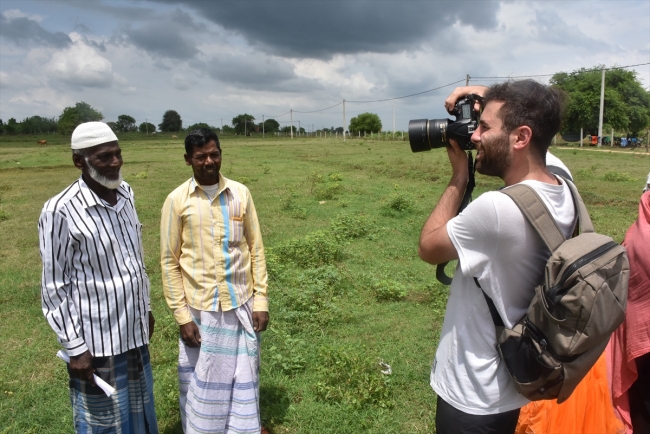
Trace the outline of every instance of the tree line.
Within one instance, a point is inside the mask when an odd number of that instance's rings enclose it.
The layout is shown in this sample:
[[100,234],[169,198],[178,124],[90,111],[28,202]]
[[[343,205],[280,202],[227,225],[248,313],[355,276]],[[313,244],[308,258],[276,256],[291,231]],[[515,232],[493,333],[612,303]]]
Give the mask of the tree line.
[[[612,129],[623,131],[636,135],[650,126],[650,90],[644,89],[635,71],[620,69],[608,69],[605,75],[604,125],[607,130]],[[599,121],[600,93],[603,65],[590,69],[583,68],[569,73],[561,72],[553,75],[550,81],[550,85],[562,90],[566,97],[562,133],[574,133],[584,129],[585,134],[597,134]],[[116,121],[106,122],[116,132],[138,132],[145,133],[190,131],[197,128],[209,128],[219,133],[246,135],[263,132],[271,134],[278,132],[290,133],[292,127],[295,133],[305,134],[305,128],[288,125],[281,127],[279,122],[274,119],[269,119],[256,123],[255,117],[246,113],[234,117],[230,125],[215,127],[203,122],[193,124],[184,128],[180,114],[174,110],[167,110],[163,115],[161,124],[156,125],[149,122],[143,122],[138,125],[135,118],[126,114],[119,115]],[[28,117],[18,123],[14,117],[4,123],[0,118],[0,134],[37,134],[58,133],[69,136],[76,126],[83,122],[104,120],[102,113],[85,102],[78,102],[72,107],[66,107],[58,118],[35,116]],[[382,131],[382,124],[378,115],[373,113],[363,113],[350,119],[348,130],[351,134],[377,132]],[[331,128],[326,131],[333,133],[343,133],[343,127]]]

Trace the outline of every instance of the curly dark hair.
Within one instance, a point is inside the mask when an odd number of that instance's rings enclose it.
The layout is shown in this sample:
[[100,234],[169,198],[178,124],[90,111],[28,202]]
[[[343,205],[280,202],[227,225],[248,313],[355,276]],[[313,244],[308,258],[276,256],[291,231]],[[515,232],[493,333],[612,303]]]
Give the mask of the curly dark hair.
[[560,90],[539,83],[533,80],[522,80],[507,82],[490,86],[485,94],[483,101],[484,106],[491,101],[504,103],[497,114],[503,122],[504,132],[509,133],[518,127],[525,125],[531,128],[532,132],[531,145],[532,154],[541,162],[545,161],[545,155],[553,138],[560,130],[563,110],[564,95]]

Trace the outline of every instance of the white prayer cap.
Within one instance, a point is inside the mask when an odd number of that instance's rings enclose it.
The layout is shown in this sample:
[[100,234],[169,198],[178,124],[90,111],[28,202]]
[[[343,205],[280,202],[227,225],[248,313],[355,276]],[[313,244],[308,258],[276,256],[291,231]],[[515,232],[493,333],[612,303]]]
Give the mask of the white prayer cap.
[[71,149],[81,149],[93,147],[102,144],[118,140],[111,128],[106,124],[102,122],[88,122],[78,125],[72,133],[71,144]]

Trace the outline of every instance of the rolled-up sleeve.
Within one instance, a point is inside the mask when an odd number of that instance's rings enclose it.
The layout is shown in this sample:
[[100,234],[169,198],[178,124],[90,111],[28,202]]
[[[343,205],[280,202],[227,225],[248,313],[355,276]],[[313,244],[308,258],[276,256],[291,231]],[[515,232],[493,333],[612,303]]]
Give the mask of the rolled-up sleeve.
[[39,245],[43,266],[41,290],[42,306],[43,312],[50,326],[56,334],[60,343],[70,356],[75,356],[86,352],[88,348],[82,334],[78,313],[73,300],[73,293],[67,260],[71,258],[70,239],[67,220],[64,216],[57,212],[44,211],[39,218]]
[[180,217],[175,208],[175,204],[172,197],[167,197],[162,209],[161,214],[160,244],[161,248],[161,266],[163,290],[168,305],[173,312],[176,321],[178,325],[186,324],[192,321],[188,306],[185,297],[180,261],[181,249],[181,238],[182,226]]
[[251,263],[251,272],[253,280],[253,311],[268,311],[268,299],[267,290],[268,280],[264,249],[260,227],[253,200],[247,189],[246,202],[246,209],[244,221],[244,229],[250,253]]

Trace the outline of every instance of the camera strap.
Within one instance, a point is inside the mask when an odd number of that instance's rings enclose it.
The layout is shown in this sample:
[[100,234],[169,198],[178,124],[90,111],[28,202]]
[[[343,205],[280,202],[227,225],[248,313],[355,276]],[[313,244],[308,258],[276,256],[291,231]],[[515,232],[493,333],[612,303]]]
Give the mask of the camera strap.
[[[475,167],[471,151],[467,151],[468,161],[468,169],[469,177],[467,185],[457,213],[458,216],[468,205],[471,201],[471,197],[475,184]],[[450,285],[452,281],[452,277],[447,276],[445,273],[445,268],[448,262],[437,264],[436,273],[436,277],[438,281],[445,285]]]

